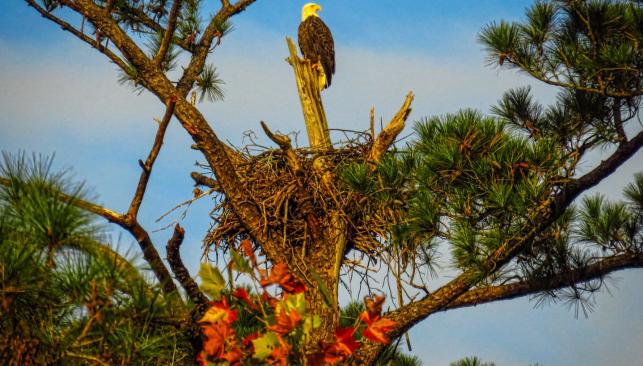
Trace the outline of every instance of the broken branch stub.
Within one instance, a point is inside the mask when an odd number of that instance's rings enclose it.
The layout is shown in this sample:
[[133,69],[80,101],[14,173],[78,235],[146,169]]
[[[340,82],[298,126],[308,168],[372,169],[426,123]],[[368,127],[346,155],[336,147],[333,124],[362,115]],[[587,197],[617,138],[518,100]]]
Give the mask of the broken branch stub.
[[327,121],[321,98],[319,83],[319,71],[314,70],[310,62],[299,57],[297,53],[296,47],[291,38],[286,38],[289,50],[289,57],[287,60],[294,70],[297,88],[301,104],[307,132],[311,148],[324,151],[332,149]]
[[386,151],[388,150],[405,126],[405,123],[411,111],[411,106],[414,96],[413,92],[409,92],[401,108],[386,126],[379,134],[373,143],[372,147],[367,160],[373,163],[377,164]]

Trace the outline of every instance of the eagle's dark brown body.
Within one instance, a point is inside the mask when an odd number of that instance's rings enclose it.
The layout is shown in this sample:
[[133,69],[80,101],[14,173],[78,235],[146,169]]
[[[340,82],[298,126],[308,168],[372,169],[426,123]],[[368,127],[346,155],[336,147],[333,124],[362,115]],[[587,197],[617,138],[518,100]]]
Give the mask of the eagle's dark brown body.
[[309,59],[313,64],[320,63],[324,72],[326,80],[326,84],[323,88],[330,87],[332,76],[335,71],[335,58],[334,43],[332,35],[329,29],[323,21],[318,16],[310,16],[300,23],[298,31],[298,41],[300,49],[305,59]]

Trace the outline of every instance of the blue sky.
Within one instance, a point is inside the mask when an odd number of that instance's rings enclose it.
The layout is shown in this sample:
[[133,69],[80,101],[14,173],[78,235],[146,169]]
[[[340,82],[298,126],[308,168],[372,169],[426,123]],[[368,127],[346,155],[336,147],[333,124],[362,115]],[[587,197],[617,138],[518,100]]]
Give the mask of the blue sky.
[[[113,209],[124,210],[128,205],[139,174],[137,159],[146,156],[156,130],[152,118],[163,114],[162,106],[149,94],[136,95],[116,83],[116,68],[95,52],[40,17],[20,0],[5,0],[0,23],[0,150],[55,154],[58,167],[70,166],[100,197],[98,201]],[[555,90],[508,71],[486,68],[481,46],[475,42],[479,29],[491,20],[519,20],[530,1],[517,0],[491,1],[336,1],[324,1],[321,15],[333,31],[337,50],[337,73],[324,97],[331,128],[367,129],[370,106],[385,120],[393,115],[409,89],[417,93],[411,120],[472,106],[486,112],[508,87],[532,84],[541,101],[552,101]],[[523,365],[538,362],[543,365],[636,365],[643,359],[643,318],[641,314],[643,271],[632,270],[615,273],[616,285],[597,296],[597,309],[587,318],[577,317],[562,304],[534,309],[528,298],[436,314],[412,330],[413,353],[423,359],[425,365],[444,365],[463,356],[477,355],[500,366]],[[226,102],[201,106],[218,136],[237,145],[243,144],[242,131],[257,130],[260,119],[282,132],[302,131],[301,115],[290,69],[283,60],[287,54],[284,36],[295,36],[303,1],[281,0],[259,0],[250,9],[234,19],[235,30],[211,58],[225,80]],[[172,124],[157,163],[141,213],[141,222],[152,231],[170,222],[154,222],[161,214],[192,195],[189,173],[200,156],[189,149],[191,141],[176,124]],[[201,251],[200,242],[209,224],[207,215],[211,202],[206,199],[193,204],[183,224],[188,233],[182,255],[192,270],[198,265]],[[639,153],[596,189],[615,199],[634,173],[643,168],[643,153]],[[170,232],[162,230],[152,235],[162,251]],[[132,243],[125,234],[120,239],[125,247]]]

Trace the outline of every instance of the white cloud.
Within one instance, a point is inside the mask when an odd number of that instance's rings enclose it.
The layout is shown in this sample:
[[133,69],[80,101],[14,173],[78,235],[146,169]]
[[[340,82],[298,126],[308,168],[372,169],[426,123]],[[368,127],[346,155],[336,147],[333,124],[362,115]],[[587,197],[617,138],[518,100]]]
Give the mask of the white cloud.
[[[1,84],[0,105],[5,115],[0,121],[0,128],[23,138],[34,131],[48,131],[53,128],[76,137],[109,139],[140,131],[142,125],[152,129],[151,118],[161,114],[162,105],[149,92],[138,96],[116,82],[116,68],[95,51],[78,42],[60,45],[66,49],[66,56],[41,54],[35,49],[18,48],[14,45],[0,43]],[[481,53],[472,53],[470,58],[463,60],[433,59],[419,53],[387,53],[367,49],[345,48],[339,46],[337,52],[337,72],[332,86],[324,95],[330,128],[367,129],[369,107],[375,106],[377,114],[387,121],[396,111],[408,91],[413,90],[416,96],[412,118],[453,111],[463,107],[473,107],[487,110],[508,87],[525,84],[528,80],[509,72],[499,73],[484,66]],[[232,38],[211,57],[225,82],[226,101],[222,103],[203,103],[201,108],[215,130],[224,137],[238,142],[241,130],[257,129],[259,120],[265,120],[273,127],[287,131],[302,130],[302,119],[291,70],[284,60],[287,55],[284,39],[271,34],[260,39],[248,39],[245,32],[236,39]],[[31,55],[29,62],[21,62],[26,53]]]

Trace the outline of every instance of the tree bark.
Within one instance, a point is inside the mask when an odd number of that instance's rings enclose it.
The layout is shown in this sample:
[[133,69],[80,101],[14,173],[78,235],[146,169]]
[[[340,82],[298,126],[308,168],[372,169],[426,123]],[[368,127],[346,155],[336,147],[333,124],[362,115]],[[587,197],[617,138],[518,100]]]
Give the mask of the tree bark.
[[319,71],[313,70],[312,65],[309,60],[303,60],[298,57],[296,48],[291,38],[286,38],[290,54],[287,60],[293,68],[305,123],[309,140],[310,147],[314,149],[323,150],[327,150],[332,149],[326,116],[321,99],[321,95],[319,81]]

